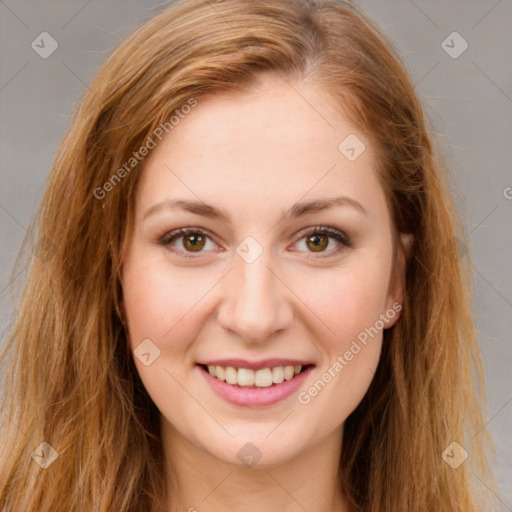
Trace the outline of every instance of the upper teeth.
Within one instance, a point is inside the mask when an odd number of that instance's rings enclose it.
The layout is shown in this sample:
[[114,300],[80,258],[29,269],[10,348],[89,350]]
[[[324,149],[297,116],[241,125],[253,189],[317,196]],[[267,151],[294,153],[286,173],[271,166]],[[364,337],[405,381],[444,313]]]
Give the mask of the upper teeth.
[[273,383],[277,384],[281,383],[285,380],[290,380],[296,375],[300,373],[302,369],[302,365],[292,366],[279,366],[271,368],[266,368],[255,370],[244,368],[239,368],[219,366],[213,366],[209,365],[208,370],[211,376],[215,377],[220,380],[233,385],[245,386],[270,387]]

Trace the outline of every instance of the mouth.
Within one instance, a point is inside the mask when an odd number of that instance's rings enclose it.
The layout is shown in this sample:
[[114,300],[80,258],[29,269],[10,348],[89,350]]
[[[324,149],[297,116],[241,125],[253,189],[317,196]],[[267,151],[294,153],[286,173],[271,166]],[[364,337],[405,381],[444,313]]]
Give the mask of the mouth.
[[[264,366],[260,363],[247,363],[239,366],[231,366],[219,364],[197,364],[202,370],[218,381],[232,386],[236,388],[254,389],[271,388],[278,386],[284,382],[293,380],[316,365],[310,363],[302,364],[284,364],[280,365],[274,364],[268,366]],[[253,368],[246,367],[253,366]]]

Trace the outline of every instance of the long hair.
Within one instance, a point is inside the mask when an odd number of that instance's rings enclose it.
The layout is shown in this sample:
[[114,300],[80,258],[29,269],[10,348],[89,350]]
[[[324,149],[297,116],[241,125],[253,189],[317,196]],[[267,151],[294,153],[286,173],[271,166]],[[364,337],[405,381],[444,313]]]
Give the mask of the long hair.
[[[384,333],[381,360],[367,394],[345,423],[339,480],[353,512],[475,512],[486,507],[489,499],[472,491],[474,474],[493,489],[486,454],[490,441],[485,430],[485,386],[471,314],[470,253],[458,249],[470,246],[450,193],[450,176],[406,68],[392,44],[357,7],[342,1],[258,0],[180,0],[133,32],[106,60],[77,106],[69,129],[59,147],[35,221],[21,249],[13,276],[23,264],[28,268],[1,359],[4,371],[0,470],[0,509],[10,511],[149,511],[164,491],[164,466],[157,411],[136,372],[122,313],[121,267],[133,224],[134,195],[144,161],[140,148],[150,148],[199,102],[217,91],[240,93],[255,90],[264,74],[278,75],[291,84],[297,79],[320,85],[342,114],[371,140],[395,233],[414,234],[407,262],[403,307],[400,320]],[[470,457],[455,468],[448,458],[468,452]]]

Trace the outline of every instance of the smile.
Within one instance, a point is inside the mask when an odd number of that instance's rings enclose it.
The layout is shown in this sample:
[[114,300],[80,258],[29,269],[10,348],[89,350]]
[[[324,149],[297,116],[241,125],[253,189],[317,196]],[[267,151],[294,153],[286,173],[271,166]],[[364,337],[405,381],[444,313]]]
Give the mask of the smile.
[[203,365],[203,369],[207,370],[211,376],[222,382],[226,382],[231,385],[242,387],[255,388],[261,388],[270,387],[292,379],[303,371],[307,367],[300,365],[293,365],[269,367],[256,370],[248,368],[236,368],[231,366],[209,365]]
[[212,391],[223,400],[237,406],[250,407],[273,405],[286,399],[298,391],[316,365],[306,361],[275,359],[270,359],[256,363],[238,359],[211,361],[196,364],[197,369]]

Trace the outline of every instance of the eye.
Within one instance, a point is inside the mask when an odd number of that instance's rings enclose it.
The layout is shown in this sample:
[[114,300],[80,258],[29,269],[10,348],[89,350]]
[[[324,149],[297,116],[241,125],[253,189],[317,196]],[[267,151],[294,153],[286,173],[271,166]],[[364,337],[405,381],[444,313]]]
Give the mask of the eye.
[[335,229],[323,226],[318,226],[301,233],[302,236],[297,244],[303,243],[303,246],[307,252],[319,253],[330,252],[337,253],[342,250],[353,245],[348,237],[342,232]]
[[194,257],[191,253],[199,253],[208,248],[208,241],[211,245],[210,249],[215,249],[215,245],[206,231],[200,228],[180,228],[166,234],[158,240],[158,243],[167,247],[174,252],[179,253],[180,256],[189,257]]
[[[191,258],[195,257],[194,252],[198,255],[205,250],[214,250],[217,246],[212,240],[209,234],[202,228],[188,228],[177,229],[166,234],[158,240],[158,243],[166,247],[173,252],[183,257]],[[329,253],[336,254],[346,248],[353,246],[349,238],[342,232],[335,229],[323,226],[318,226],[302,231],[299,235],[299,240],[295,244],[304,243],[305,251],[312,253]]]

